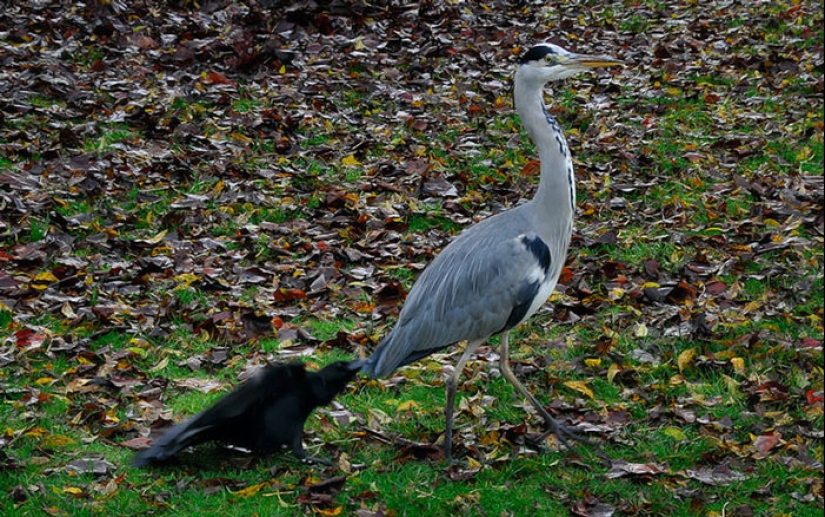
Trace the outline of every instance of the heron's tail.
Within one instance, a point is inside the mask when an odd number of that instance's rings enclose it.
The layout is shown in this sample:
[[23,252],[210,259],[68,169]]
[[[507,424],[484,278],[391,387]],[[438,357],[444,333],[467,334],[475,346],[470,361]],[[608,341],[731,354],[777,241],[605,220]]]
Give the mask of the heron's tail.
[[361,368],[360,372],[365,375],[369,376],[370,379],[374,379],[379,376],[378,373],[378,367],[381,362],[381,346],[379,346],[370,357],[365,360]]
[[400,367],[407,365],[432,354],[443,350],[450,345],[444,345],[423,349],[408,349],[408,340],[403,336],[399,337],[395,332],[391,332],[379,344],[373,353],[365,362],[361,369],[361,373],[368,375],[372,379],[388,375]]

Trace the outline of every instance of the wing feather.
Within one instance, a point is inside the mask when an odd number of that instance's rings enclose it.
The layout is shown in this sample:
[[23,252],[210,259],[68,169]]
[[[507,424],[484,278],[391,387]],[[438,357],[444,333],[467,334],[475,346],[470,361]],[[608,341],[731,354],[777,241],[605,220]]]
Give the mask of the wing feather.
[[[397,324],[376,350],[364,370],[375,377],[385,375],[397,368],[463,340],[484,339],[521,321],[539,290],[538,286],[547,277],[550,258],[549,251],[538,236],[523,233],[529,226],[516,209],[473,225],[448,245],[424,271],[415,283],[402,309]],[[521,316],[513,316],[514,310],[521,311]]]

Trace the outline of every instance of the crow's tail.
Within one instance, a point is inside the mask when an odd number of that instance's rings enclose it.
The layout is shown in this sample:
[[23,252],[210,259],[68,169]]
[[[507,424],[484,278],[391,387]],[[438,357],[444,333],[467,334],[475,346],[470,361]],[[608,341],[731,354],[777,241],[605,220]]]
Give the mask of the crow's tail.
[[178,425],[173,428],[153,443],[151,447],[138,454],[133,461],[133,466],[140,468],[148,465],[152,463],[157,463],[167,461],[185,447],[199,442],[198,438],[208,429],[198,426],[198,419],[196,418]]

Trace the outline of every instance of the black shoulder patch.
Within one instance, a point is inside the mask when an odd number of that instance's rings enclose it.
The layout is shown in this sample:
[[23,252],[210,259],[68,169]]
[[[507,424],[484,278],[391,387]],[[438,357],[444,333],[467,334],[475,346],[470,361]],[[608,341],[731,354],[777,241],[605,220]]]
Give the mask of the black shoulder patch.
[[555,54],[553,48],[547,45],[537,45],[532,47],[528,52],[524,54],[520,60],[520,64],[525,64],[529,62],[534,61],[540,60],[548,54]]
[[551,253],[546,243],[537,236],[529,237],[531,236],[523,236],[521,239],[525,246],[534,256],[537,260],[541,268],[546,272],[549,270],[551,263]]
[[517,294],[516,303],[512,309],[504,326],[499,332],[504,332],[518,325],[525,317],[530,307],[540,288],[540,282],[535,282],[522,285]]

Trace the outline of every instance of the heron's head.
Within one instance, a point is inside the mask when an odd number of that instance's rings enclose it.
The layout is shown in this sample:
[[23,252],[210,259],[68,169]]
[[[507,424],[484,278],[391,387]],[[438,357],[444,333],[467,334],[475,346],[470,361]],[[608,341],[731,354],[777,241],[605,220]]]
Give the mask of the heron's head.
[[613,66],[624,66],[621,61],[610,56],[581,54],[571,52],[554,44],[548,43],[542,43],[533,47],[521,58],[518,72],[522,77],[532,79],[544,83],[561,80],[578,74],[593,68]]

